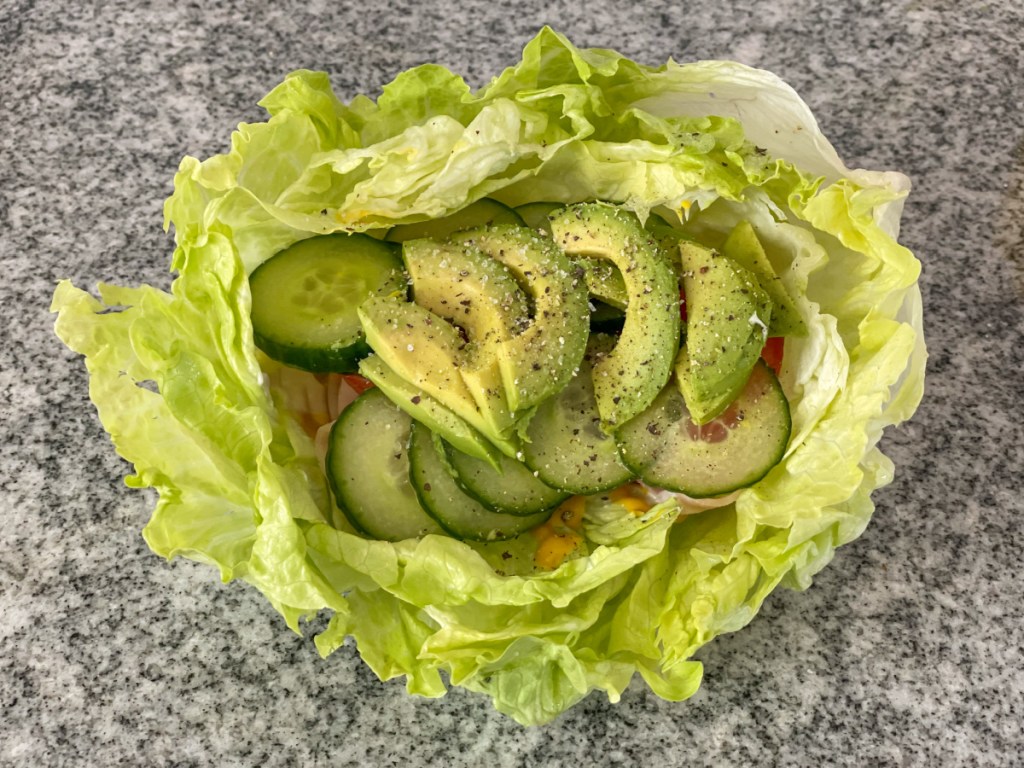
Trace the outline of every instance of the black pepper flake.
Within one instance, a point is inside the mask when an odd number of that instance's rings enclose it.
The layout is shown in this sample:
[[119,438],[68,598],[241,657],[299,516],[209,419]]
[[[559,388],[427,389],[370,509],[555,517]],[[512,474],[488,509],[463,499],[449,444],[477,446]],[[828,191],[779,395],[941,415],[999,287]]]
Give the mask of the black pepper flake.
[[411,402],[418,405],[421,402],[422,398],[418,395],[411,397]]

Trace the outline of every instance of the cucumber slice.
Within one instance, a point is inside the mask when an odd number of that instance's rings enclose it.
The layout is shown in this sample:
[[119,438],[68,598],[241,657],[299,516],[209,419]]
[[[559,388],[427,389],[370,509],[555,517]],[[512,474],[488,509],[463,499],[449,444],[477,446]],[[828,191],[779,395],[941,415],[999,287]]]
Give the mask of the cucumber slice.
[[420,505],[416,494],[409,481],[409,459],[407,450],[413,421],[409,416],[389,401],[378,388],[368,390],[345,409],[331,430],[325,464],[329,483],[339,506],[357,529],[375,539],[396,541],[444,531]]
[[397,225],[388,232],[386,240],[392,242],[404,242],[408,240],[424,238],[443,240],[455,232],[480,226],[495,224],[511,224],[524,225],[523,219],[511,208],[491,198],[482,198],[461,209],[441,218],[406,224]]
[[406,291],[399,248],[361,234],[330,234],[303,240],[280,252],[258,267],[249,277],[252,300],[251,320],[256,345],[271,358],[306,371],[349,373],[357,371],[358,361],[370,353],[357,314],[357,307],[370,296]]
[[543,482],[523,463],[505,456],[499,457],[499,469],[495,470],[490,464],[460,451],[448,444],[445,451],[448,461],[455,473],[455,479],[461,489],[492,511],[522,516],[550,510],[566,499],[571,493],[553,488]]
[[490,541],[512,538],[545,522],[550,514],[546,511],[527,516],[502,514],[491,511],[462,491],[455,480],[439,438],[420,424],[413,424],[409,449],[410,479],[422,505],[448,532],[459,539],[479,541]]
[[669,382],[647,410],[625,424],[616,434],[623,462],[649,485],[699,498],[721,495],[754,484],[782,459],[788,442],[791,428],[789,405],[775,375],[767,365],[759,360],[739,397],[714,421],[699,427],[693,422],[675,382]]
[[558,395],[542,403],[529,425],[522,450],[525,462],[545,484],[579,495],[598,493],[621,485],[633,478],[633,473],[620,460],[615,439],[602,430],[592,379],[592,359],[598,354],[612,347],[614,340],[605,336],[593,336],[587,353],[578,373]]

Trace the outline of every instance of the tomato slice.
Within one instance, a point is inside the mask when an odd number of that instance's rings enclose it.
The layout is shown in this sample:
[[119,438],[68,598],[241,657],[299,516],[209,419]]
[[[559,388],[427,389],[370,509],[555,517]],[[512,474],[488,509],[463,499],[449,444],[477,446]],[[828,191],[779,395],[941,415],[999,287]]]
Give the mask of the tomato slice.
[[374,386],[370,380],[358,374],[342,374],[343,380],[354,390],[357,395],[361,394]]
[[784,346],[784,337],[770,337],[766,341],[762,350],[761,357],[769,367],[773,369],[778,376],[782,365]]

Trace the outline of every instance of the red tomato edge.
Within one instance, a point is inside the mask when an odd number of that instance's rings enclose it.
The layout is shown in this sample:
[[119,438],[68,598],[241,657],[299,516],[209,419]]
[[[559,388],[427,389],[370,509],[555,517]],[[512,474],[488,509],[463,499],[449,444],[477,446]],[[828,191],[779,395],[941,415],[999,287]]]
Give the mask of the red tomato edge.
[[374,385],[370,380],[358,374],[342,374],[343,380],[359,395],[373,387]]
[[767,339],[761,352],[761,357],[770,368],[778,375],[781,369],[783,359],[784,345],[784,337],[771,337]]

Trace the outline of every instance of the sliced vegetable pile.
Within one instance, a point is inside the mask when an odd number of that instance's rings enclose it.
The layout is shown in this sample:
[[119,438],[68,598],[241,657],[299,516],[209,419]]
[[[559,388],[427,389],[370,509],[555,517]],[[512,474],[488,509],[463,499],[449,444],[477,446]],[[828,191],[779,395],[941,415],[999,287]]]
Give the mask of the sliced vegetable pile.
[[411,693],[439,697],[452,685],[486,694],[498,709],[526,725],[548,722],[597,688],[615,702],[637,674],[660,697],[677,701],[695,693],[702,675],[693,653],[716,636],[744,626],[775,587],[805,588],[838,547],[862,533],[873,511],[871,496],[895,471],[878,447],[884,428],[910,418],[922,394],[924,358],[917,259],[896,242],[906,177],[845,168],[794,91],[768,73],[725,61],[646,68],[608,50],[581,50],[546,28],[524,50],[523,59],[476,93],[445,68],[427,64],[402,73],[378,95],[340,102],[322,72],[294,72],[262,101],[268,121],[238,126],[226,155],[183,160],[164,213],[176,239],[172,288],[100,286],[99,299],[64,282],[53,297],[59,337],[86,358],[92,400],[119,453],[134,465],[128,485],[156,488],[160,500],[142,534],[156,554],[197,559],[258,588],[297,633],[304,619],[326,610],[332,618],[315,642],[325,656],[352,637],[363,659],[382,679],[403,676]]
[[[360,373],[377,386],[344,411],[331,430],[325,465],[335,500],[357,530],[374,538],[394,541],[441,532],[466,540],[489,541],[514,537],[545,523],[551,511],[570,496],[598,494],[634,481],[696,497],[719,496],[753,484],[782,458],[790,432],[789,405],[771,368],[757,362],[770,332],[806,333],[793,302],[779,281],[752,226],[739,223],[719,251],[697,244],[656,216],[647,230],[632,213],[607,204],[548,205],[542,218],[537,202],[523,207],[539,226],[529,229],[516,211],[486,197],[448,217],[394,228],[381,241],[362,234],[314,236],[277,253],[251,274],[253,330],[257,345],[273,359],[314,372]],[[596,300],[620,308],[616,333],[593,333]],[[680,297],[689,308],[681,339]],[[607,326],[612,312],[597,320]]]

